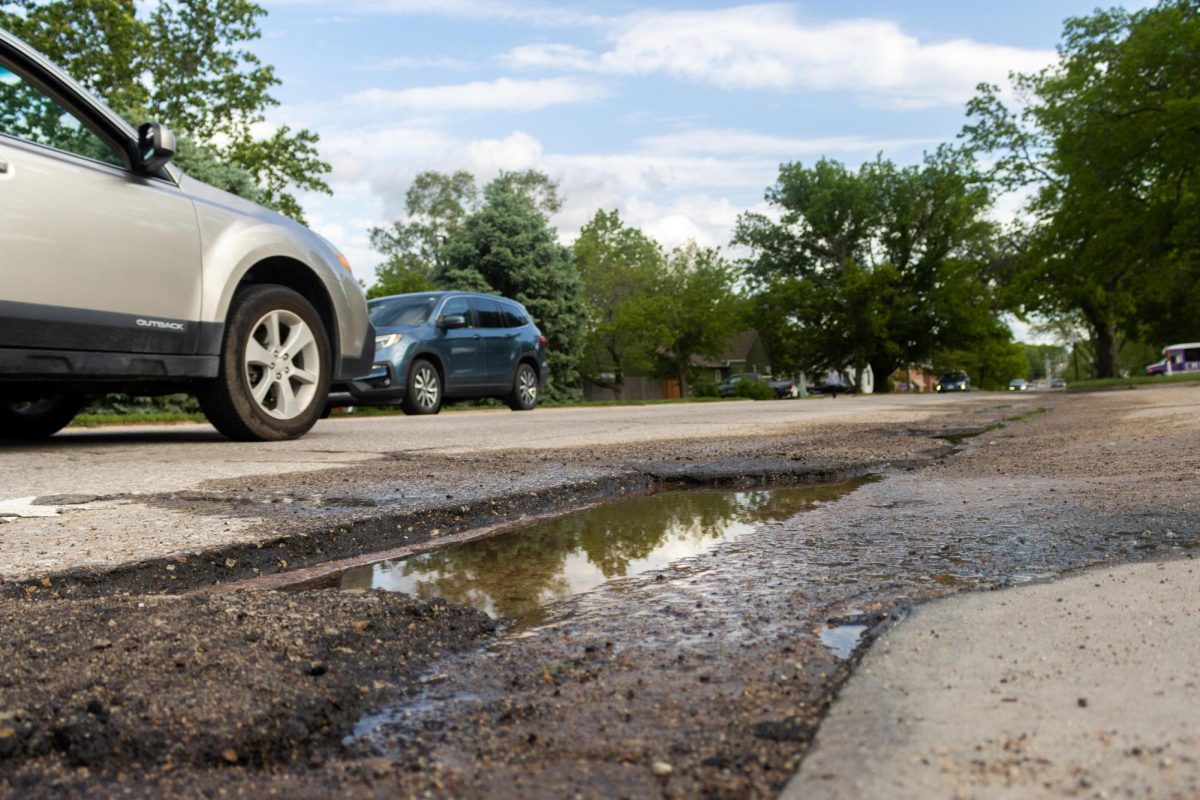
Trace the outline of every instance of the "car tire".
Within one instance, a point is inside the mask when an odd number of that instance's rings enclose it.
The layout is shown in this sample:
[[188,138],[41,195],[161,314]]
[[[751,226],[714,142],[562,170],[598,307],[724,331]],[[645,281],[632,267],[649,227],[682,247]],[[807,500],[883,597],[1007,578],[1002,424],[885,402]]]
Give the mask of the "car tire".
[[504,400],[513,411],[526,411],[533,410],[538,404],[540,387],[538,377],[534,368],[529,363],[522,363],[518,365],[512,391]]
[[444,395],[441,376],[434,364],[426,359],[420,358],[414,360],[409,370],[405,390],[405,394],[401,407],[404,413],[410,415],[433,415],[439,413],[443,403]]
[[27,440],[46,438],[56,433],[71,422],[87,402],[87,398],[81,395],[53,394],[42,397],[17,399],[0,395],[0,439]]
[[325,325],[311,304],[297,292],[282,286],[262,285],[247,288],[235,294],[227,320],[218,376],[197,386],[197,397],[208,420],[224,435],[237,441],[277,441],[298,438],[310,430],[326,408],[332,363]]

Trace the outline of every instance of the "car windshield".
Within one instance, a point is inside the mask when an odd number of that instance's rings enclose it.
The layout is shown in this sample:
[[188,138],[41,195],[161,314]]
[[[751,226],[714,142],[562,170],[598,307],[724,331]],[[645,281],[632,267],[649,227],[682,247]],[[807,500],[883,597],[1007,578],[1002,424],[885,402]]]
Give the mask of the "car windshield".
[[966,374],[961,372],[951,372],[942,376],[941,380],[944,382],[963,382],[967,380]]
[[413,296],[374,301],[369,304],[369,320],[378,328],[421,325],[427,322],[437,302],[437,296]]

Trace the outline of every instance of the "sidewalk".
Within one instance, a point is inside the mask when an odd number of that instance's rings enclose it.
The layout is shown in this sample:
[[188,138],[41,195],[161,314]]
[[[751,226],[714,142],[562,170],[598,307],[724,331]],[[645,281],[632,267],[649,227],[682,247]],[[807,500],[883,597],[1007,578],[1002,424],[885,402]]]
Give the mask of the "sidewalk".
[[788,799],[865,798],[1200,797],[1200,561],[1183,560],[1100,569],[1051,583],[992,593],[960,595],[920,608],[874,644],[821,727],[812,750],[781,796]]

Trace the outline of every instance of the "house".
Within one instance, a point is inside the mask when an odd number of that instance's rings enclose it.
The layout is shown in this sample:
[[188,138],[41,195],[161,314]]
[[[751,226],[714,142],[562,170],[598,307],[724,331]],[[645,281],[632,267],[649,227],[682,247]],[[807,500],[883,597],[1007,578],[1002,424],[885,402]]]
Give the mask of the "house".
[[692,356],[692,365],[707,372],[713,383],[720,383],[737,373],[771,374],[770,363],[766,349],[758,332],[751,329],[737,334],[719,357]]
[[895,391],[900,392],[933,392],[937,382],[937,375],[927,371],[922,366],[910,364],[906,367],[902,367],[893,372],[890,379]]
[[[721,383],[733,374],[749,372],[769,374],[770,370],[768,355],[758,331],[748,330],[735,335],[719,357],[693,356],[691,362],[702,382]],[[585,381],[583,389],[584,399],[588,401],[675,399],[681,396],[680,382],[676,379],[660,379],[647,374],[630,372],[624,375],[622,391],[619,399],[615,390],[615,375],[608,373],[597,375]]]

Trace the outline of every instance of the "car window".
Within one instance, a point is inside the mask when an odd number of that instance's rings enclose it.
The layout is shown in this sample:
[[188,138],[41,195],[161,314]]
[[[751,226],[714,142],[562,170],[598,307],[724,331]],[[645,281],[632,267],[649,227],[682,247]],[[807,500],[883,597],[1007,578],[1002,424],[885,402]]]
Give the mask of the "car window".
[[461,315],[465,317],[467,322],[467,327],[474,327],[474,322],[469,303],[467,298],[463,297],[455,297],[446,301],[441,313],[442,317]]
[[123,168],[126,162],[117,151],[90,129],[76,116],[39,88],[30,83],[0,62],[0,134]]
[[478,316],[480,328],[501,328],[506,327],[503,316],[497,303],[491,300],[482,298],[472,298],[471,302]]
[[524,316],[517,307],[504,303],[500,303],[501,309],[504,316],[504,321],[505,327],[520,327],[528,324]]
[[370,321],[377,327],[386,327],[423,324],[427,322],[437,302],[436,296],[373,301],[368,305]]

